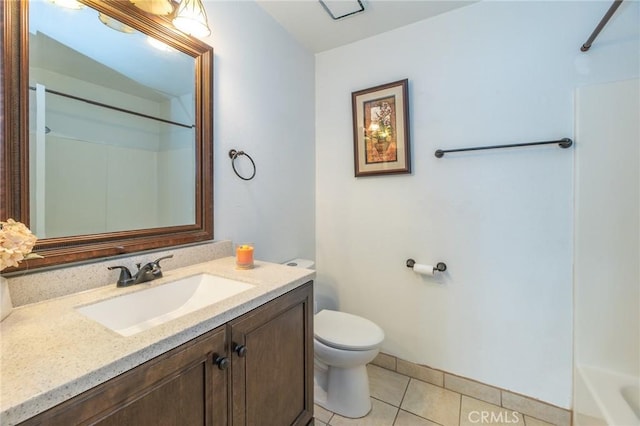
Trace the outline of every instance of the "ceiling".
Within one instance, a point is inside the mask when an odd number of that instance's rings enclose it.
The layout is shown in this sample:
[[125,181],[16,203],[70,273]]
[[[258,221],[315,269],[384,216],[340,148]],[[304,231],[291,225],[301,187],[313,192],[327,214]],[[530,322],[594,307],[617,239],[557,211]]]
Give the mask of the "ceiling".
[[[333,20],[318,0],[257,0],[258,4],[277,21],[296,39],[308,49],[315,53],[325,51],[444,13],[454,9],[470,5],[478,1],[461,0],[360,0],[366,10],[338,20]],[[340,10],[358,10],[359,6],[356,0],[327,0],[326,3],[340,6]]]

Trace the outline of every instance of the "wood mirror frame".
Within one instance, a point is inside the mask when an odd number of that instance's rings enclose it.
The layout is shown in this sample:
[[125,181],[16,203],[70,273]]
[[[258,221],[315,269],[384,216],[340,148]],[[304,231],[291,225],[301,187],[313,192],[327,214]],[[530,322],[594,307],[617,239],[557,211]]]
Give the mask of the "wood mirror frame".
[[[196,137],[194,142],[196,155],[195,186],[195,224],[191,225],[132,230],[86,235],[40,239],[33,251],[45,258],[23,261],[18,268],[9,268],[4,272],[31,269],[191,243],[213,239],[213,49],[208,45],[194,38],[188,37],[174,28],[168,19],[147,14],[126,0],[78,0],[83,3],[167,44],[195,58]],[[29,122],[28,88],[29,84],[28,23],[28,0],[2,1],[2,30],[0,35],[2,48],[2,77],[0,81],[0,109],[2,113],[2,137],[0,151],[0,220],[11,218],[29,225]]]

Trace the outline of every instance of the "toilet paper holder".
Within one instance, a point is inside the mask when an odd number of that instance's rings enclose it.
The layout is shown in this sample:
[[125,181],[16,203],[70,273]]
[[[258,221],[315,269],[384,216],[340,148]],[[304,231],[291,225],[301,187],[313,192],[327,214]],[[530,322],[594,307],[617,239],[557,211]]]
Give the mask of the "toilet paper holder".
[[[438,262],[433,268],[433,272],[443,272],[447,270],[447,265],[443,262]],[[411,268],[413,268],[416,263],[417,262],[413,259],[410,258],[406,260],[406,267]]]

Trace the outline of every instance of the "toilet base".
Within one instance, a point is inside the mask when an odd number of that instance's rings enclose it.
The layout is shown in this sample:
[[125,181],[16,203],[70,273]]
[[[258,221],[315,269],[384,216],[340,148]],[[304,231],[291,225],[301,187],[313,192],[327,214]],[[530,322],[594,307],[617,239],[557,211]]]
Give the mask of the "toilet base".
[[[314,402],[320,406],[344,417],[353,418],[358,418],[366,416],[371,410],[372,406],[369,391],[369,384],[367,371],[365,365],[348,368],[332,367],[328,367],[328,370],[323,371],[316,369],[314,396]],[[326,377],[321,376],[326,373]]]

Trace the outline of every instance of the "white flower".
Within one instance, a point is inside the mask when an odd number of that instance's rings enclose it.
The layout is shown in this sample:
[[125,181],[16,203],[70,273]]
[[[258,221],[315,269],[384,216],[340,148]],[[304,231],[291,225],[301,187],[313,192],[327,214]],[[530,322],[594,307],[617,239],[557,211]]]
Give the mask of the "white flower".
[[24,224],[8,218],[6,222],[0,220],[0,271],[8,267],[18,266],[19,262],[26,258],[35,257],[41,257],[34,254],[30,254],[38,238]]

